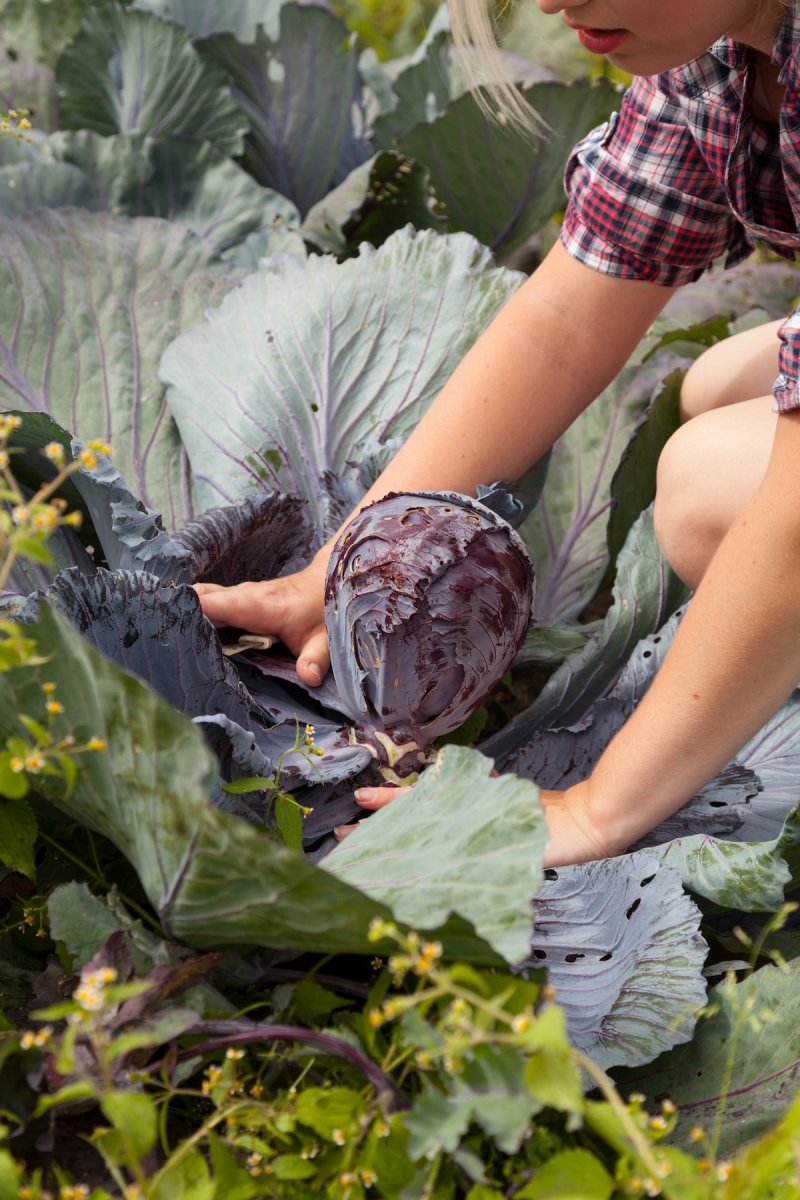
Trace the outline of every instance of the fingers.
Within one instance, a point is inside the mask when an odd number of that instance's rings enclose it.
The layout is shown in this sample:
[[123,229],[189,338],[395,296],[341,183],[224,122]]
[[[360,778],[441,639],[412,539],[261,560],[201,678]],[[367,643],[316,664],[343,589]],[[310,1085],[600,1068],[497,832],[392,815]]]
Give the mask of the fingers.
[[282,605],[276,613],[274,605],[268,603],[269,593],[264,584],[244,583],[229,587],[206,583],[194,584],[195,590],[199,597],[203,613],[216,627],[239,626],[256,634],[278,634],[282,613]]
[[394,785],[377,788],[362,788],[355,791],[354,795],[359,805],[372,811],[385,807],[400,795],[411,791],[411,787],[399,787]]
[[[355,799],[360,806],[371,811],[375,811],[386,806],[402,794],[412,791],[412,787],[400,787],[396,785],[388,785],[380,788],[359,788],[354,793]],[[342,841],[358,828],[358,823],[335,827],[333,832],[337,841]]]

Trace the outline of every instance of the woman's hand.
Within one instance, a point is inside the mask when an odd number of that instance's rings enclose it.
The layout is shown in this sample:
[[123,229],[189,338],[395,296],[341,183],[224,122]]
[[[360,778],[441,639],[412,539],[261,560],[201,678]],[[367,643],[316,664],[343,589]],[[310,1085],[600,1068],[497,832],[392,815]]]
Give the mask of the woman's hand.
[[[354,794],[357,803],[366,810],[375,811],[386,806],[400,795],[411,791],[412,787],[400,787],[395,784],[383,787],[368,787],[357,789]],[[337,841],[341,841],[357,828],[357,824],[338,826],[334,831],[334,835]]]
[[627,847],[616,843],[612,833],[600,827],[590,814],[589,801],[589,781],[584,781],[562,792],[541,790],[540,799],[543,806],[549,835],[544,864],[546,868],[563,866],[611,857],[623,852]]
[[[589,783],[585,782],[574,786],[563,792],[541,790],[540,795],[549,834],[544,866],[550,868],[606,858],[622,852],[626,847],[617,844],[594,823],[589,813]],[[357,803],[366,810],[373,811],[386,806],[400,795],[413,789],[392,786],[363,788],[354,792]],[[337,841],[347,837],[358,825],[339,826],[334,832]]]
[[285,577],[263,582],[247,582],[229,587],[201,582],[194,586],[204,612],[216,627],[236,626],[260,635],[273,635],[280,639],[297,659],[297,672],[304,683],[312,687],[320,684],[330,665],[329,649],[324,623],[324,572],[315,562],[301,571]]

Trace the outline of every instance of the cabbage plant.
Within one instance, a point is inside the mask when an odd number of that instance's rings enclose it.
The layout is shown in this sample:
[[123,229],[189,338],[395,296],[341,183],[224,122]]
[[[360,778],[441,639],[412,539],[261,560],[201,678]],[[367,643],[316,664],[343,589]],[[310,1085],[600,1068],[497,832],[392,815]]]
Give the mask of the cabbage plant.
[[[267,578],[301,567],[361,498],[480,333],[523,279],[492,260],[533,235],[564,201],[557,180],[568,145],[618,103],[614,88],[526,78],[525,93],[559,135],[532,146],[491,135],[452,63],[448,32],[441,22],[412,59],[389,71],[357,50],[332,14],[288,4],[195,5],[177,0],[142,0],[130,6],[80,4],[87,19],[61,57],[35,66],[7,56],[0,64],[3,103],[35,103],[40,117],[31,143],[0,142],[0,400],[25,418],[14,466],[33,483],[48,468],[39,447],[99,436],[115,445],[114,465],[72,477],[70,501],[87,515],[85,533],[59,531],[51,562],[20,565],[9,604],[36,640],[49,672],[4,676],[0,733],[14,737],[50,672],[74,696],[73,729],[107,738],[111,751],[68,796],[46,792],[59,814],[108,838],[131,864],[170,934],[192,945],[363,952],[366,918],[391,913],[443,938],[449,953],[547,972],[570,1018],[571,1037],[609,1066],[640,1063],[693,1035],[695,1013],[705,997],[700,911],[689,892],[712,903],[703,931],[714,940],[747,911],[771,911],[796,877],[799,705],[792,699],[722,774],[640,847],[611,861],[544,873],[545,833],[535,785],[564,786],[586,771],[644,692],[688,597],[659,556],[648,508],[658,450],[674,425],[679,373],[703,347],[738,323],[778,316],[795,298],[798,274],[787,264],[755,263],[688,288],[670,305],[631,364],[520,486],[519,540],[493,498],[396,497],[358,523],[331,569],[328,598],[334,670],[320,689],[302,690],[290,660],[256,651],[231,659],[201,612],[191,582]],[[529,703],[475,751],[445,747],[414,789],[333,848],[331,828],[360,814],[351,795],[356,783],[407,777],[501,676],[522,638],[516,664],[545,664]],[[312,811],[304,823],[305,857],[262,836],[263,800],[225,792],[223,783],[273,774],[282,760],[281,783]],[[314,724],[319,757],[293,752],[298,722]],[[537,610],[526,634],[531,579],[522,544],[537,567]],[[311,83],[318,91],[314,137],[307,136]],[[391,531],[392,553],[366,522],[376,519]],[[586,608],[610,585],[608,612]],[[191,84],[174,104],[177,76]]]

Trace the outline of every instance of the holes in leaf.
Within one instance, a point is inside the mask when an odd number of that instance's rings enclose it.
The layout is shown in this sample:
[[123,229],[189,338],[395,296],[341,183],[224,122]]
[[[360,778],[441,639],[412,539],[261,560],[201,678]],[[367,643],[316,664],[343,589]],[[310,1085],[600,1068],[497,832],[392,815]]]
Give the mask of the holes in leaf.
[[559,877],[556,869],[549,868],[544,870],[544,878],[548,880],[556,881]]
[[727,807],[727,802],[720,800],[709,800],[709,807],[717,807],[721,808],[723,807]]
[[547,958],[546,952],[538,948],[533,948],[533,956],[540,960],[543,960]]
[[652,638],[652,642],[655,644],[659,644],[662,639],[660,635],[657,635]]
[[606,962],[611,960],[613,956],[612,952],[608,952],[601,956],[598,961],[602,962]]
[[641,898],[636,898],[626,911],[626,916],[629,920],[641,904]]
[[648,885],[652,882],[655,877],[655,874],[651,874],[640,881],[640,887],[644,887]]
[[582,953],[578,952],[576,952],[565,955],[565,962],[572,963],[584,958],[586,956]]
[[648,650],[642,652],[642,657],[646,659],[650,657],[652,657],[652,651]]

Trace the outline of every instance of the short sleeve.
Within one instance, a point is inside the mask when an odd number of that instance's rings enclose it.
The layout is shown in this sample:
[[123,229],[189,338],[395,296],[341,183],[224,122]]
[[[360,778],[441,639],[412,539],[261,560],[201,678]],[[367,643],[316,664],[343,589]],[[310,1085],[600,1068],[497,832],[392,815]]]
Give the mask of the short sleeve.
[[775,402],[775,411],[787,413],[800,410],[800,308],[796,308],[779,329],[778,336],[780,341],[779,360],[779,374],[772,389]]
[[743,229],[733,214],[721,186],[708,165],[684,118],[679,102],[671,92],[667,75],[636,78],[626,93],[619,113],[587,136],[574,149],[564,176],[569,201],[561,232],[561,241],[575,258],[605,274],[675,286],[694,281],[717,258],[724,254],[738,258],[750,250]]

